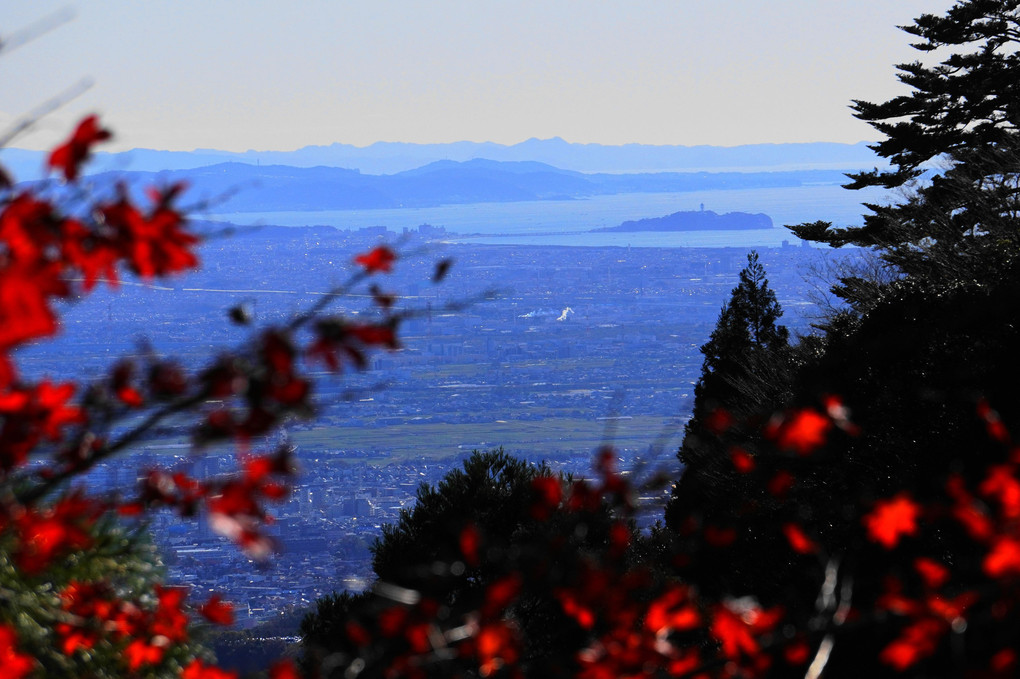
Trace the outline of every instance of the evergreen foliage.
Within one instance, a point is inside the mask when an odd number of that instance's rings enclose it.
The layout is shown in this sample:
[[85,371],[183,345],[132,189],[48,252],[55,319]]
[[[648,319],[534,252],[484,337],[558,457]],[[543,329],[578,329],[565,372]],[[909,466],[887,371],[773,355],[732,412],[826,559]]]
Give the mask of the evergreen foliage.
[[[319,600],[315,611],[308,614],[302,622],[302,663],[313,675],[316,670],[330,677],[331,658],[349,661],[365,652],[359,645],[361,630],[375,629],[396,603],[430,602],[442,611],[438,616],[445,624],[492,604],[492,590],[513,592],[512,605],[506,613],[515,637],[522,639],[520,662],[540,676],[569,676],[574,661],[560,650],[579,646],[588,633],[563,611],[557,592],[580,575],[589,555],[619,548],[636,537],[633,527],[618,519],[596,493],[576,497],[576,514],[555,510],[572,485],[590,494],[585,485],[554,474],[545,464],[534,465],[499,450],[475,452],[457,469],[450,470],[437,485],[421,484],[413,508],[403,510],[397,522],[383,526],[382,535],[372,546],[373,568],[378,578],[372,589],[361,594],[337,593]],[[403,649],[399,644],[381,649],[371,662],[386,662]],[[569,555],[562,562],[550,561],[554,549]],[[444,670],[452,675],[459,661]]]
[[[915,49],[942,58],[936,65],[918,61],[898,65],[899,79],[913,91],[882,103],[854,101],[855,116],[871,125],[885,137],[871,148],[891,162],[891,168],[851,174],[849,188],[879,187],[908,189],[907,198],[893,205],[869,205],[863,228],[833,228],[829,222],[817,222],[791,227],[800,238],[841,246],[848,244],[880,248],[883,259],[902,274],[932,279],[983,280],[1007,274],[1020,245],[1016,224],[1020,208],[1020,0],[960,0],[942,16],[924,14],[902,30],[916,37]],[[851,281],[840,292],[854,304],[872,299]]]
[[[533,465],[507,454],[501,449],[484,452],[475,451],[461,466],[447,473],[438,485],[423,484],[419,487],[413,507],[402,510],[396,523],[383,525],[381,537],[371,546],[373,570],[380,580],[406,587],[414,587],[442,575],[460,584],[481,577],[482,562],[473,568],[466,568],[460,558],[460,534],[469,523],[490,537],[508,543],[516,533],[534,521],[528,511],[532,490],[531,483],[537,476],[551,474],[547,467]],[[450,564],[460,562],[462,569],[437,573],[434,564]]]
[[783,313],[774,292],[769,288],[765,270],[756,251],[747,255],[748,265],[739,273],[739,283],[733,290],[708,341],[700,348],[704,358],[701,375],[695,387],[695,398],[692,416],[685,428],[684,442],[679,454],[680,461],[687,467],[696,467],[724,452],[719,436],[729,425],[772,404],[776,399],[775,387],[785,381],[777,378],[777,371],[782,372],[788,355],[788,330],[777,322]]
[[[75,606],[71,592],[94,592],[97,598],[134,600],[132,605],[151,610],[159,605],[153,591],[163,581],[164,569],[146,528],[128,530],[110,513],[90,528],[91,549],[77,552],[40,574],[27,573],[12,557],[11,535],[0,535],[0,620],[16,622],[22,649],[33,657],[44,677],[75,679],[81,677],[110,678],[123,676],[124,645],[106,635],[100,615],[87,615],[91,609],[98,609],[104,604],[91,604],[92,608]],[[173,644],[160,666],[148,669],[146,676],[157,678],[178,676],[184,666],[196,656],[209,661],[211,654],[198,643],[192,640]],[[0,676],[6,676],[1,661]],[[81,625],[76,631],[72,625]]]
[[[685,427],[684,438],[677,456],[685,467],[665,510],[665,523],[670,532],[677,533],[680,523],[695,512],[705,511],[719,518],[734,511],[734,497],[746,497],[751,490],[745,487],[745,478],[735,470],[731,460],[735,448],[748,457],[755,455],[762,414],[782,404],[789,381],[790,355],[787,327],[777,324],[783,312],[774,292],[770,287],[757,252],[747,254],[747,265],[739,274],[739,283],[733,290],[708,341],[701,348],[704,358],[701,376],[695,387],[695,398],[692,416]],[[706,559],[704,577],[721,577],[720,587],[733,588],[732,576],[740,577],[738,564],[715,564]],[[751,567],[748,574],[760,569]]]

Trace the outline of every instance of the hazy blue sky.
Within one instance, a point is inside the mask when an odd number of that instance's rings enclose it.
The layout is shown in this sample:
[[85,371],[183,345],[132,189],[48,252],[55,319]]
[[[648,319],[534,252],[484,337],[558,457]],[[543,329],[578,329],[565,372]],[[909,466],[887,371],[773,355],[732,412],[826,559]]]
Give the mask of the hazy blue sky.
[[[939,13],[952,4],[949,0],[513,0],[350,1],[172,0],[89,0],[73,6],[77,18],[0,58],[0,129],[85,76],[96,82],[89,91],[12,145],[30,148],[48,147],[85,112],[98,112],[117,134],[115,149],[138,147],[184,150],[198,148],[288,150],[311,144],[349,143],[361,146],[377,141],[442,142],[461,140],[509,142],[558,136],[573,142],[731,145],[766,142],[875,140],[874,131],[852,118],[847,107],[851,99],[883,100],[901,91],[892,64],[915,59],[908,35],[894,28],[925,12]],[[4,0],[0,10],[0,36],[69,5],[49,0]]]

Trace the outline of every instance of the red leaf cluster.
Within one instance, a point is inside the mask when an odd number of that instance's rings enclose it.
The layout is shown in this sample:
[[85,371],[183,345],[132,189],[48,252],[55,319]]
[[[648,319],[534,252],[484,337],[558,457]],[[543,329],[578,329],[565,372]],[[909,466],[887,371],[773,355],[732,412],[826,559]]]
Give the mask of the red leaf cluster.
[[0,515],[0,527],[9,527],[15,536],[15,546],[12,554],[15,563],[21,571],[30,576],[40,575],[54,563],[70,553],[90,547],[93,543],[90,530],[105,508],[102,504],[75,492],[61,498],[52,506],[40,508],[34,507],[20,507],[6,522]]
[[391,272],[393,265],[397,258],[395,253],[388,246],[379,246],[368,252],[354,257],[354,262],[365,268],[366,272],[370,274],[378,272],[382,272],[387,273]]
[[22,679],[29,676],[35,671],[36,665],[35,660],[30,656],[19,651],[17,636],[14,630],[6,624],[0,624],[0,675],[5,679]]
[[887,549],[891,549],[897,545],[902,537],[916,534],[918,530],[917,520],[920,514],[920,508],[907,493],[901,493],[891,499],[878,501],[871,512],[865,515],[862,519],[870,539],[882,545]]
[[81,121],[70,138],[51,152],[47,162],[49,167],[60,171],[68,182],[75,181],[79,175],[81,166],[89,157],[92,146],[99,142],[110,139],[112,135],[109,131],[100,127],[98,117],[94,115],[90,115]]

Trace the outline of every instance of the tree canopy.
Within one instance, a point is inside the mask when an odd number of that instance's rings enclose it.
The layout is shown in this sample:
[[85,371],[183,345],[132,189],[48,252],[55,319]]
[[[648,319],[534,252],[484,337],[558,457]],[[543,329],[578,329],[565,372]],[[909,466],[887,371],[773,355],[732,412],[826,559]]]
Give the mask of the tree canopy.
[[824,221],[790,227],[801,238],[840,246],[849,244],[879,248],[883,258],[901,274],[965,280],[1003,274],[1017,254],[1020,237],[1015,226],[1020,210],[1020,2],[1016,0],[960,0],[943,15],[924,14],[902,29],[917,39],[912,47],[941,61],[921,60],[898,65],[898,77],[912,91],[881,103],[854,101],[854,115],[882,134],[883,139],[871,147],[891,164],[889,168],[851,174],[849,188],[877,187],[907,190],[903,200],[889,205],[867,204],[870,211],[862,228],[836,228]]
[[[418,489],[414,505],[401,511],[396,523],[383,525],[381,536],[372,545],[372,567],[378,578],[388,582],[410,587],[419,586],[422,582],[443,574],[461,582],[480,576],[481,562],[468,569],[462,562],[460,542],[463,531],[470,526],[482,531],[492,540],[508,544],[512,537],[535,521],[529,512],[533,479],[551,474],[548,467],[533,465],[497,449],[485,452],[474,451],[459,469],[453,469],[435,486],[423,483]],[[441,574],[435,571],[436,564],[444,564],[445,572]],[[461,564],[453,574],[448,568],[456,562]]]
[[722,310],[710,338],[701,348],[704,359],[700,378],[696,385],[693,413],[685,428],[684,446],[679,455],[684,464],[691,465],[716,452],[707,450],[717,438],[721,421],[735,420],[776,401],[775,386],[786,381],[778,378],[774,371],[782,371],[787,354],[789,333],[785,326],[777,324],[783,312],[774,292],[769,286],[765,270],[756,251],[747,254],[747,266],[739,272],[739,281]]

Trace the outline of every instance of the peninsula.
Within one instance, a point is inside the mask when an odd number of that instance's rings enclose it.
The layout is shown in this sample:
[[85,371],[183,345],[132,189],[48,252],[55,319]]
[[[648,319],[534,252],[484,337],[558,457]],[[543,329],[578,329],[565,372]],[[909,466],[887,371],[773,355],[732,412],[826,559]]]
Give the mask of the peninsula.
[[607,232],[634,232],[649,231],[654,232],[708,230],[735,230],[772,229],[773,225],[771,218],[763,213],[754,213],[734,212],[719,214],[713,211],[702,209],[698,211],[680,211],[661,217],[627,221],[617,226],[599,228],[592,231]]

